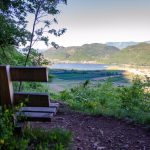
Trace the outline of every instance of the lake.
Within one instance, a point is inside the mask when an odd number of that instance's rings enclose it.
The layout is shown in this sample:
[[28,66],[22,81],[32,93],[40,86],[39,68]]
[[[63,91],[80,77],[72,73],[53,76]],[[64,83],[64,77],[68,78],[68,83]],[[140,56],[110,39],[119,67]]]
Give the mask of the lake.
[[109,70],[107,69],[108,65],[102,64],[88,64],[72,63],[66,64],[68,63],[60,63],[58,64],[52,64],[54,65],[50,66],[49,73],[50,74],[54,76],[53,80],[52,81],[49,85],[50,89],[54,91],[61,91],[67,89],[69,89],[73,87],[81,84],[88,80],[92,83],[90,84],[96,84],[104,81],[111,77],[116,82],[123,82],[126,80],[122,77],[123,71],[121,70]]
[[50,66],[48,67],[52,69],[56,69],[71,70],[105,70],[108,66],[109,65],[101,64],[88,64],[74,63],[55,63],[57,64],[53,64]]

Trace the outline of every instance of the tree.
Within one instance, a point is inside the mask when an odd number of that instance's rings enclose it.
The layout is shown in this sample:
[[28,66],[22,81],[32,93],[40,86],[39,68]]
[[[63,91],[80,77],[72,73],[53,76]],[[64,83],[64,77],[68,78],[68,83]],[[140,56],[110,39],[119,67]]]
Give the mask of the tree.
[[25,29],[27,24],[26,18],[27,12],[25,8],[26,4],[23,0],[1,0],[0,3],[0,39],[0,46],[2,49],[6,47],[11,45],[18,46],[19,46],[20,43],[24,45],[25,45],[29,36],[29,32]]
[[[45,36],[45,33],[54,34],[55,36],[59,36],[63,34],[66,30],[67,29],[62,29],[57,31],[54,29],[50,29],[50,25],[53,23],[58,23],[56,19],[55,18],[48,20],[47,19],[49,15],[53,16],[59,13],[59,10],[57,9],[57,5],[62,2],[66,4],[66,0],[1,0],[0,3],[0,26],[1,24],[0,33],[0,47],[3,48],[9,46],[9,45],[20,46],[20,44],[26,46],[24,49],[26,52],[26,59],[24,65],[26,66],[33,48],[34,44],[39,41],[43,41],[47,45],[49,44],[49,40],[48,36]],[[31,32],[27,31],[26,29],[27,23],[28,25],[27,17],[29,14],[33,15],[34,19]],[[59,46],[53,42],[51,42],[52,45],[57,48]]]
[[[59,9],[58,11],[57,6],[60,2],[62,2],[66,4],[66,0],[27,0],[26,3],[27,4],[26,7],[27,11],[34,16],[33,24],[32,25],[32,30],[29,39],[29,45],[23,50],[27,51],[27,55],[26,57],[25,64],[24,65],[26,66],[30,56],[33,52],[33,47],[36,42],[41,41],[45,42],[46,46],[47,45],[49,44],[49,40],[48,36],[45,36],[45,33],[53,34],[56,36],[61,36],[66,30],[65,28],[61,29],[60,28],[57,32],[55,29],[50,29],[50,25],[53,23],[58,23],[56,19],[53,17],[54,18],[47,20],[48,16],[53,16],[59,13]],[[39,53],[38,58],[37,55],[32,55],[36,57],[32,60],[37,60],[37,62],[33,64],[37,64],[46,63],[46,60],[44,60],[42,54],[40,54]],[[52,45],[57,48],[59,46],[53,42],[51,42]],[[19,91],[21,90],[21,84],[20,82]],[[36,59],[37,56],[38,59]]]
[[[26,66],[30,56],[30,55],[35,58],[31,58],[33,59],[33,63],[36,64],[47,63],[43,58],[41,54],[37,54],[37,53],[33,48],[34,44],[39,41],[43,41],[47,45],[49,44],[49,40],[48,36],[45,36],[45,32],[46,33],[52,34],[56,36],[60,36],[67,30],[64,28],[57,31],[54,29],[50,29],[51,24],[54,23],[58,23],[56,19],[53,17],[54,18],[47,20],[48,16],[53,16],[59,13],[59,9],[58,11],[57,6],[61,2],[65,4],[68,2],[65,0],[1,0],[0,3],[0,24],[2,27],[0,31],[0,47],[7,47],[8,45],[12,45],[19,46],[19,44],[23,44],[24,45],[28,44],[24,49],[26,52],[26,59],[24,65]],[[32,27],[32,31],[30,32],[26,30],[27,23],[28,23],[27,19],[27,15],[31,14],[35,17],[34,18]],[[53,42],[51,42],[52,45],[57,48],[59,46]],[[21,89],[21,85],[20,83],[19,90]]]
[[43,54],[34,49],[31,50],[30,59],[32,60],[32,64],[35,66],[49,65],[47,64],[49,64],[48,60],[44,58]]
[[[32,48],[35,43],[35,42],[42,41],[47,45],[49,44],[49,40],[48,36],[45,36],[45,33],[53,34],[56,36],[60,36],[67,30],[64,28],[57,31],[54,29],[49,29],[51,24],[54,23],[58,23],[56,19],[55,18],[48,20],[47,21],[48,15],[49,15],[53,16],[59,13],[59,10],[57,9],[57,5],[61,2],[65,3],[66,5],[67,1],[65,0],[31,0],[27,0],[27,8],[28,12],[34,15],[34,21],[33,19],[32,29],[29,41],[29,45],[24,49],[27,51],[27,55],[24,66],[25,65],[26,66],[30,55],[32,50]],[[56,48],[59,46],[53,42],[50,43]]]

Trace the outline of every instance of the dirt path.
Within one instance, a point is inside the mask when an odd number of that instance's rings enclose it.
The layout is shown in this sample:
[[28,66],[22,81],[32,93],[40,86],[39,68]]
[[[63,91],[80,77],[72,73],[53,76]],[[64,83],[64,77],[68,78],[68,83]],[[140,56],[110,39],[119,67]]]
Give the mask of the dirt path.
[[59,127],[70,130],[73,132],[73,150],[150,150],[150,131],[149,131],[138,125],[131,124],[124,121],[118,120],[114,118],[101,116],[94,116],[86,115],[72,111],[69,107],[63,104],[61,104],[60,108],[60,112],[55,116],[51,123],[37,123],[33,125],[42,127],[48,129],[52,128]]

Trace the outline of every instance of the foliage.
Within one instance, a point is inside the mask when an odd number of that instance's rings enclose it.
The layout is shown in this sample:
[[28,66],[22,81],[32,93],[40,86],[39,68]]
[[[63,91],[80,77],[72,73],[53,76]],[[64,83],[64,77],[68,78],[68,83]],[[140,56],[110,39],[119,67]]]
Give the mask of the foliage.
[[[57,98],[63,100],[68,103],[71,107],[77,110],[85,113],[94,114],[101,114],[106,115],[115,116],[119,118],[129,118],[135,121],[137,121],[143,123],[150,123],[150,93],[144,90],[150,85],[149,79],[143,82],[140,79],[136,78],[133,81],[132,85],[127,87],[119,87],[113,86],[111,82],[107,81],[106,83],[100,84],[95,87],[90,87],[86,82],[86,86],[82,85],[78,87],[73,88],[69,91],[66,90],[60,93]],[[56,94],[55,97],[56,99]]]
[[[14,66],[23,66],[26,58],[26,55],[16,50],[16,48],[12,46],[7,46],[9,47],[1,48],[0,49],[0,64],[8,64]],[[36,51],[33,50],[31,54],[31,58],[29,60],[27,64],[28,66],[35,65],[33,66],[41,65],[39,66],[46,65],[48,64],[48,61],[45,59],[44,59],[42,55]]]
[[[49,20],[46,18],[50,18],[55,15],[59,13],[59,9],[58,11],[57,6],[60,2],[66,3],[66,0],[58,0],[60,1],[52,0],[37,0],[39,1],[31,0],[25,0],[27,1],[19,0],[15,1],[7,0],[1,0],[0,3],[0,23],[1,27],[0,32],[0,50],[3,50],[3,53],[5,53],[5,48],[9,46],[18,46],[23,45],[26,47],[23,49],[26,53],[26,58],[24,64],[26,67],[28,61],[30,61],[29,57],[30,55],[34,56],[34,61],[33,59],[34,64],[39,65],[42,63],[40,61],[45,64],[46,63],[47,65],[47,62],[43,57],[41,53],[38,53],[33,50],[33,46],[36,42],[43,41],[47,46],[49,43],[49,39],[47,35],[44,33],[51,34],[52,34],[56,36],[60,36],[67,30],[65,29],[59,29],[57,32],[55,29],[51,29],[50,26],[54,23],[58,23],[56,19],[57,18],[54,18]],[[32,27],[32,31],[27,31],[26,27],[28,23],[28,19],[27,19],[29,14],[30,14],[34,17]],[[58,45],[53,42],[51,43],[54,47],[58,47]],[[51,14],[51,17],[47,16]]]
[[32,65],[35,66],[39,66],[48,65],[49,64],[48,60],[44,58],[43,54],[39,52],[34,49],[31,51],[30,58],[31,61],[32,59]]
[[63,91],[60,96],[60,98],[68,102],[74,108],[76,108],[87,113],[94,114],[99,114],[105,111],[105,114],[109,103],[109,105],[111,105],[110,109],[113,109],[117,103],[117,101],[115,104],[111,102],[118,99],[118,97],[117,88],[113,87],[111,83],[112,82],[107,82],[101,85],[99,84],[97,87],[93,88],[95,87],[86,86],[86,87],[81,85],[80,87],[76,87],[70,90],[72,91],[68,92],[70,91]]
[[[24,82],[22,83],[23,87],[22,91],[27,92],[32,92],[30,91],[35,92],[47,93],[48,92],[48,88],[45,84],[34,82]],[[18,84],[16,81],[14,84],[14,91],[17,91],[18,89]]]
[[145,95],[144,91],[143,84],[141,81],[136,78],[133,81],[133,85],[130,87],[126,87],[120,88],[120,97],[122,104],[121,102],[121,107],[126,110],[129,111],[135,111],[137,107],[142,107],[144,101],[141,101],[145,99]]
[[[26,55],[18,51],[13,47],[11,46],[7,46],[9,47],[1,48],[0,49],[0,64],[7,64],[15,66],[23,66],[24,64],[25,58],[26,60]],[[42,54],[34,50],[33,50],[31,54],[31,56],[27,64],[29,66],[39,66],[48,65],[49,62],[44,58]]]
[[[25,58],[25,56],[16,50],[14,47],[10,46],[9,47],[5,47],[4,49],[4,53],[1,47],[0,50],[0,64],[7,64],[16,66],[21,65],[23,65]],[[31,64],[31,61],[29,61],[28,64]]]
[[[120,89],[119,90],[121,104],[120,106],[122,110],[121,111],[122,115],[127,117],[132,118],[143,123],[146,122],[146,123],[150,123],[150,90],[149,92],[150,84],[150,80],[146,80],[142,82],[139,78],[136,77],[133,81],[133,82],[132,86],[128,87],[123,87]],[[148,91],[147,89],[148,87]]]
[[8,109],[3,112],[0,112],[0,149],[7,150],[11,149],[14,150],[18,150],[35,149],[39,150],[43,149],[62,150],[66,149],[71,145],[69,145],[71,141],[71,136],[72,136],[70,132],[62,129],[53,129],[49,131],[45,131],[41,129],[30,129],[26,128],[23,132],[22,134],[15,134],[15,130],[12,119],[13,117],[13,112],[10,110]]
[[27,147],[28,141],[28,140],[21,137],[20,138],[15,135],[14,133],[13,116],[13,111],[8,109],[7,108],[4,112],[0,112],[0,132],[1,130],[0,135],[0,149],[10,149],[14,150],[12,149],[17,149],[19,150],[20,148],[25,150],[26,145]]
[[27,41],[27,39],[29,35],[29,33],[25,28],[27,24],[27,22],[25,19],[27,12],[25,8],[26,8],[26,4],[25,1],[21,0],[14,1],[8,0],[1,0],[0,3],[0,23],[1,27],[0,32],[0,47],[3,48],[8,47],[6,46],[11,46],[13,45],[18,46],[21,44],[25,45]]
[[13,125],[11,121],[10,122],[11,118],[11,114],[7,109],[4,113],[0,112],[0,132],[1,130],[0,135],[0,148],[1,150],[1,145],[5,143],[5,142],[10,140],[10,138],[13,134]]
[[15,26],[13,22],[9,20],[7,20],[2,16],[0,14],[0,26],[1,24],[0,33],[0,46],[1,48],[5,48],[7,46],[14,45],[18,46],[20,42],[23,43],[25,43],[26,42],[24,38],[23,39],[23,35],[25,38],[25,36],[27,33],[27,31],[21,30],[16,27],[18,26]]
[[[57,18],[49,19],[50,20],[46,19],[52,17],[60,12],[59,11],[57,8],[57,5],[61,2],[66,3],[66,0],[60,0],[58,1],[54,0],[48,1],[50,0],[40,0],[38,1],[28,0],[26,1],[27,9],[28,13],[32,14],[34,18],[33,20],[32,27],[31,35],[29,38],[29,43],[27,47],[23,50],[27,51],[27,55],[24,66],[25,65],[26,66],[31,53],[33,49],[34,44],[37,42],[42,41],[48,46],[49,44],[49,36],[48,38],[47,34],[52,34],[56,36],[60,36],[67,30],[65,29],[60,29],[57,31],[54,29],[50,29],[50,27],[52,24],[53,23],[58,23],[56,19]],[[53,42],[51,44],[56,48],[59,46]]]

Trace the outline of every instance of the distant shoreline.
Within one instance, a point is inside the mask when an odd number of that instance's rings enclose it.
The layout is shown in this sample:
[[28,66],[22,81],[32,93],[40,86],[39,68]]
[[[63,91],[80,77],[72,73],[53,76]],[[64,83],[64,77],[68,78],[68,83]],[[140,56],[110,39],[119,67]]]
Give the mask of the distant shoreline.
[[111,64],[99,63],[95,61],[83,61],[79,62],[75,61],[55,61],[51,64],[91,64],[95,65],[93,64],[98,65],[98,64],[100,65],[104,65],[108,66],[104,69],[109,70],[124,70],[134,75],[146,76],[150,77],[150,66],[145,66],[147,65],[143,66],[145,65],[141,66],[128,64]]
[[106,64],[104,63],[99,63],[95,61],[54,61],[56,60],[52,61],[52,64],[62,64],[63,63],[68,64],[72,64],[76,63],[81,64]]
[[107,70],[108,65],[104,64],[100,64],[88,63],[89,64],[85,63],[55,63],[50,66],[48,67],[51,69],[56,69],[71,70]]
[[67,64],[76,64],[74,63],[81,64],[99,64],[113,66],[117,67],[115,66],[124,67],[136,67],[137,69],[137,67],[141,68],[145,67],[143,68],[147,67],[145,68],[150,67],[149,65],[140,65],[128,64],[124,64],[110,63],[103,63],[95,61],[55,61],[55,60],[50,63],[52,64],[64,64],[62,63]]

